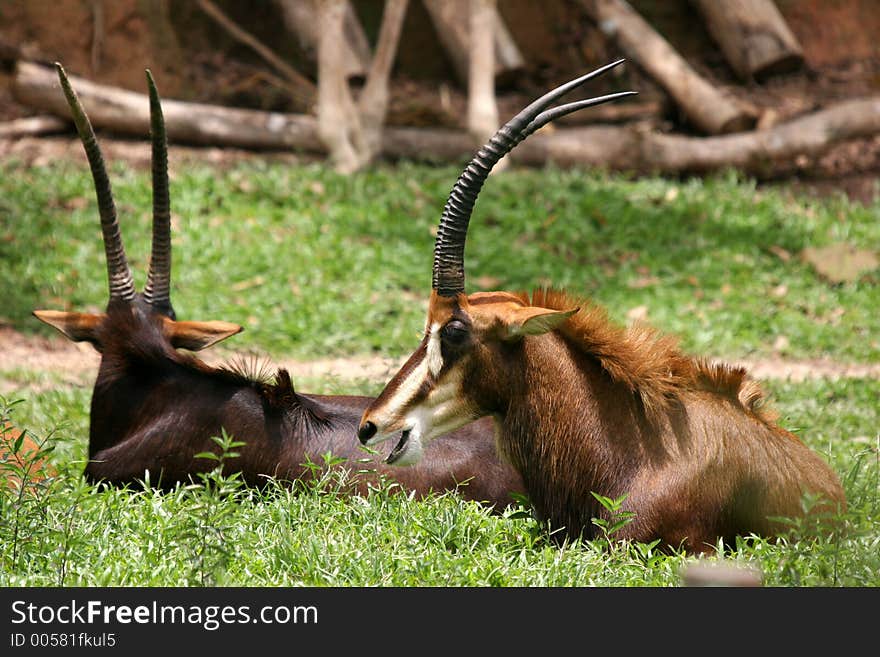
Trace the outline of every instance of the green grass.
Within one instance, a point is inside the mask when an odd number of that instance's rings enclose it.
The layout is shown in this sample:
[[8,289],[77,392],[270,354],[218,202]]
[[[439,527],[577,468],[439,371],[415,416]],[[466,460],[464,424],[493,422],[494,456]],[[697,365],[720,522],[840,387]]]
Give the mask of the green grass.
[[[670,586],[679,584],[679,571],[694,558],[682,554],[662,555],[646,544],[609,545],[601,540],[554,545],[543,528],[527,514],[512,510],[500,516],[449,494],[418,502],[380,486],[366,498],[349,498],[337,492],[342,482],[331,475],[294,491],[278,487],[261,494],[241,487],[237,481],[219,477],[165,494],[145,489],[107,490],[85,484],[80,476],[87,393],[43,393],[13,407],[12,415],[20,425],[38,421],[48,407],[55,409],[55,420],[65,427],[51,438],[59,444],[51,459],[62,467],[58,478],[19,499],[14,489],[1,493],[3,522],[0,526],[0,585],[54,585],[415,586]],[[880,381],[848,381],[769,386],[788,427],[806,427],[801,436],[840,472],[850,505],[842,531],[817,538],[752,539],[709,559],[756,567],[771,586],[880,586],[880,468],[876,430],[880,416],[875,400],[880,396]]]
[[[499,516],[449,494],[418,502],[379,486],[367,499],[336,494],[341,482],[327,476],[314,485],[256,493],[218,475],[172,492],[105,490],[83,483],[91,390],[66,383],[59,375],[12,368],[0,357],[0,396],[18,402],[6,412],[16,424],[47,440],[58,477],[22,492],[0,485],[0,585],[281,585],[672,586],[691,556],[658,554],[651,546],[591,541],[555,546],[538,523],[518,509]],[[623,323],[631,309],[646,305],[650,322],[681,337],[684,348],[707,356],[769,356],[779,334],[790,339],[784,356],[876,362],[880,359],[880,287],[876,270],[854,283],[831,286],[796,257],[801,248],[843,240],[875,251],[880,243],[880,209],[835,200],[815,201],[761,188],[731,176],[680,182],[548,169],[542,172],[513,170],[489,180],[476,209],[467,251],[469,288],[521,289],[549,283],[595,298]],[[174,220],[174,305],[182,319],[223,319],[241,323],[249,330],[229,342],[229,348],[307,359],[372,353],[400,357],[413,349],[423,326],[435,222],[458,170],[402,164],[344,178],[317,166],[296,167],[251,163],[223,171],[200,165],[177,166],[172,181]],[[851,506],[840,531],[817,538],[749,539],[713,558],[757,566],[770,586],[880,586],[880,403],[880,380],[852,380],[765,384],[784,424],[827,459],[841,477]],[[19,331],[49,334],[29,313],[36,308],[102,309],[106,301],[106,274],[90,179],[83,167],[63,163],[32,169],[0,163],[0,288],[5,291],[1,317]],[[128,253],[139,285],[144,281],[149,235],[148,174],[114,165],[111,173]],[[332,393],[377,393],[383,381],[296,378],[298,390]]]
[[[589,172],[550,170],[543,172],[513,170],[489,180],[476,208],[466,253],[469,289],[529,289],[546,283],[594,298],[624,323],[630,310],[644,306],[652,324],[680,336],[685,349],[722,358],[771,354],[780,334],[788,338],[785,356],[824,356],[844,360],[877,360],[880,352],[880,287],[876,270],[854,283],[831,286],[796,256],[804,248],[842,240],[874,251],[880,243],[880,206],[861,207],[839,198],[820,202],[760,188],[731,176],[681,182],[658,179],[631,180]],[[318,165],[299,167],[251,163],[221,171],[198,164],[178,167],[172,181],[174,228],[173,300],[181,318],[224,319],[245,325],[248,346],[305,358],[373,353],[398,356],[414,348],[421,330],[430,277],[433,231],[457,170],[411,165],[385,166],[346,179]],[[0,165],[0,285],[7,292],[0,315],[23,331],[51,331],[29,315],[34,308],[97,309],[106,304],[106,274],[91,181],[86,169],[67,163],[23,170],[13,162]],[[110,168],[124,236],[138,285],[143,285],[149,249],[150,205],[148,173],[116,165]]]

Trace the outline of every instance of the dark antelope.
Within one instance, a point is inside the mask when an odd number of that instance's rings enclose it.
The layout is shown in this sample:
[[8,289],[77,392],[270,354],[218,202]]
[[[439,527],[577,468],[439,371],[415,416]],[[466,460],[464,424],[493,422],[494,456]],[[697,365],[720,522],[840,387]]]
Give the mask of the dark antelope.
[[772,518],[801,516],[803,492],[823,496],[828,510],[845,509],[845,498],[836,474],[816,454],[758,410],[763,394],[743,369],[713,364],[681,354],[673,340],[644,327],[621,328],[612,324],[600,308],[560,291],[465,293],[464,252],[468,223],[478,194],[492,167],[518,143],[553,118],[626,95],[622,93],[548,108],[555,100],[620,62],[615,62],[551,91],[514,117],[479,151],[453,187],[441,217],[434,250],[433,282],[424,337],[419,347],[364,413],[358,433],[363,444],[375,445],[402,431],[388,463],[418,463],[432,441],[479,418],[493,417],[499,449],[522,475],[535,512],[562,536],[591,538],[597,530],[591,519],[609,517],[592,493],[614,498],[627,496],[623,508],[636,516],[617,536],[642,541],[659,539],[668,546],[700,551],[737,535],[773,535],[779,528]]
[[158,94],[148,70],[153,158],[153,240],[149,273],[143,293],[137,293],[124,251],[109,181],[93,130],[60,64],[58,73],[89,162],[95,184],[109,276],[109,301],[104,314],[36,310],[34,315],[76,341],[89,341],[102,355],[92,397],[87,478],[121,484],[143,478],[148,470],[153,484],[170,485],[211,469],[215,462],[195,456],[202,452],[219,450],[213,439],[223,431],[246,444],[237,450],[241,455],[226,463],[228,471],[241,471],[246,482],[258,485],[270,476],[290,480],[310,474],[314,468],[306,463],[323,465],[322,455],[332,452],[353,475],[353,489],[363,493],[379,473],[396,481],[402,489],[419,495],[457,489],[464,498],[504,506],[512,501],[509,493],[523,491],[520,476],[496,456],[491,424],[469,428],[430,451],[420,468],[412,469],[384,466],[381,455],[363,463],[369,457],[353,438],[369,397],[303,395],[294,391],[288,372],[280,368],[273,382],[256,379],[232,368],[216,368],[179,349],[200,350],[241,331],[240,326],[226,322],[178,322],[170,300],[170,209],[165,131]]

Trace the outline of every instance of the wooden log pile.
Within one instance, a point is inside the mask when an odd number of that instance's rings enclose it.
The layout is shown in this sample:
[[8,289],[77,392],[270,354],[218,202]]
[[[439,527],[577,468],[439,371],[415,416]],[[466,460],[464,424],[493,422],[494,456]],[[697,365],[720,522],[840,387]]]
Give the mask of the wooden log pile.
[[[495,88],[500,78],[521,72],[526,64],[496,0],[421,0],[469,97],[462,130],[386,126],[392,70],[408,7],[408,0],[387,0],[375,46],[372,53],[349,0],[277,0],[287,28],[314,56],[317,84],[279,58],[227,18],[211,0],[197,0],[206,15],[226,29],[233,38],[251,48],[288,81],[295,93],[314,99],[314,113],[264,112],[165,99],[164,105],[169,137],[178,143],[311,152],[326,155],[339,171],[352,173],[379,157],[461,162],[500,124]],[[691,66],[668,41],[623,0],[580,0],[580,6],[608,41],[608,45],[627,56],[629,64],[654,79],[689,122],[691,134],[663,131],[637,120],[659,109],[657,101],[639,101],[597,108],[596,116],[605,122],[575,128],[565,123],[535,135],[512,153],[511,161],[536,166],[552,161],[560,165],[598,166],[618,170],[669,174],[700,173],[732,167],[762,179],[800,159],[819,156],[839,142],[880,134],[880,96],[845,101],[771,126],[757,122],[757,111],[721,91]],[[753,85],[773,74],[803,67],[803,52],[772,0],[750,0],[737,3],[694,0],[732,70]],[[12,89],[17,99],[40,113],[31,120],[0,126],[0,138],[57,131],[70,117],[52,69],[13,53],[16,63]],[[95,126],[127,135],[148,136],[148,104],[144,95],[73,77],[74,84]]]
[[718,44],[731,68],[745,81],[764,79],[771,74],[792,72],[804,65],[803,51],[795,36],[788,27],[775,4],[768,0],[739,0],[735,2],[712,0],[693,0],[704,16],[710,33]]
[[698,129],[709,134],[719,134],[743,131],[754,126],[756,117],[752,115],[734,99],[727,97],[692,68],[659,33],[654,30],[625,0],[583,0],[583,6],[605,34],[617,43],[627,56],[653,77],[669,94]]
[[[605,125],[563,129],[535,134],[510,155],[520,164],[539,165],[551,161],[561,165],[604,166],[612,169],[659,173],[707,172],[732,166],[759,177],[770,177],[776,165],[803,155],[818,156],[836,142],[880,134],[880,95],[872,98],[847,101],[764,130],[709,137],[693,137],[642,130],[630,125]],[[311,115],[264,112],[169,100],[162,101],[169,138],[178,142],[208,145],[222,144],[249,149],[287,149],[327,154],[326,145],[318,135],[318,120]],[[149,125],[147,96],[71,76],[72,82],[94,126],[125,135],[147,136]],[[382,131],[381,152],[385,157],[459,162],[473,152],[473,139],[463,130],[386,127]],[[27,62],[18,63],[13,89],[19,100],[65,117],[67,109],[63,96],[59,94],[55,72],[50,67]]]

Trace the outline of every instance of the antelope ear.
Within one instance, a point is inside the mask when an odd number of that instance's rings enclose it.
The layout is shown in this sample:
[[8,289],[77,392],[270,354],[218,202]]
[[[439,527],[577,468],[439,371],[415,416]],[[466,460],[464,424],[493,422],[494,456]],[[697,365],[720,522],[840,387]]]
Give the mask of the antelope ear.
[[580,309],[578,308],[566,311],[560,311],[537,307],[519,307],[510,312],[505,321],[507,329],[506,339],[515,340],[528,335],[540,335],[554,330]]
[[92,343],[100,352],[97,330],[107,315],[63,311],[45,310],[36,310],[32,312],[36,318],[55,328],[74,342],[87,341]]
[[243,327],[239,325],[223,321],[209,321],[205,322],[187,321],[176,321],[163,317],[164,322],[163,326],[165,336],[175,348],[181,348],[196,351],[206,348],[242,331]]

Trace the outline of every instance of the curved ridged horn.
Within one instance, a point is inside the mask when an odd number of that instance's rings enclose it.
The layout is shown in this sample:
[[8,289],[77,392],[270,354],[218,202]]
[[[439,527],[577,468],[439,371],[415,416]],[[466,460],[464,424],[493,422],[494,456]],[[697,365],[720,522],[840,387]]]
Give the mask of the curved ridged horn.
[[451,190],[443,211],[435,243],[432,286],[440,296],[453,297],[464,291],[464,253],[468,224],[477,197],[493,166],[519,143],[542,126],[557,118],[575,111],[607,102],[637,93],[629,91],[573,102],[551,109],[545,109],[554,101],[588,81],[604,73],[625,60],[621,59],[598,69],[558,87],[530,104],[498,130],[478,152],[464,170]]
[[151,126],[153,217],[152,248],[148,277],[144,290],[144,298],[154,309],[172,319],[176,318],[170,299],[171,255],[170,214],[170,202],[166,135],[164,119],[157,89],[151,72],[147,69],[146,76],[149,89]]
[[55,63],[61,85],[72,113],[74,122],[87,156],[94,182],[107,262],[110,299],[132,300],[135,295],[133,278],[125,255],[110,184],[100,149],[90,122],[71,85],[61,64]]

